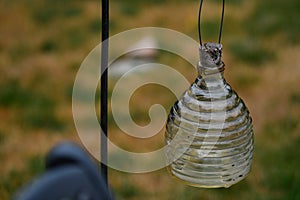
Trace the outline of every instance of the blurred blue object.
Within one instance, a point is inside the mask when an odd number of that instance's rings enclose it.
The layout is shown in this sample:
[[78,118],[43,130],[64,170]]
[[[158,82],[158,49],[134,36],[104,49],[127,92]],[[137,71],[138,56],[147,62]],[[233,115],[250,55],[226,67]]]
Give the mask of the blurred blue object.
[[78,145],[70,142],[66,142],[58,145],[50,151],[46,158],[46,172],[40,177],[35,180],[30,184],[24,187],[16,196],[15,200],[111,200],[113,199],[108,188],[106,186],[98,171],[96,164],[89,158],[88,154],[83,151]]

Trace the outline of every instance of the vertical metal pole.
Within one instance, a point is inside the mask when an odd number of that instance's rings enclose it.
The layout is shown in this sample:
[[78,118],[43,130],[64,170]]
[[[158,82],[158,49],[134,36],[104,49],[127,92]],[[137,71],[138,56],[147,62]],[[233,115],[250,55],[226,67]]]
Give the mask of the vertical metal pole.
[[108,115],[108,69],[107,71],[108,65],[108,49],[109,27],[109,0],[102,0],[102,35],[101,58],[101,109],[100,116],[101,120],[100,125],[101,125],[102,133],[100,133],[101,137],[101,174],[103,179],[106,184],[107,187],[108,185],[107,165],[104,163],[107,163],[107,133],[108,119],[107,121]]

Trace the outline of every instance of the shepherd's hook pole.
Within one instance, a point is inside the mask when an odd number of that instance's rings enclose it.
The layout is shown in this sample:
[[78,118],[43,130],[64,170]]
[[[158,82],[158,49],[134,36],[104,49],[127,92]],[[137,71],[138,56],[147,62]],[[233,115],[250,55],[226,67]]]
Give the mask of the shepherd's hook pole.
[[107,167],[106,162],[107,164],[107,133],[108,119],[107,121],[108,115],[108,49],[109,27],[109,0],[102,0],[102,34],[101,57],[101,111],[100,116],[101,120],[100,124],[102,133],[100,133],[101,145],[101,174],[107,187],[108,186],[108,182]]

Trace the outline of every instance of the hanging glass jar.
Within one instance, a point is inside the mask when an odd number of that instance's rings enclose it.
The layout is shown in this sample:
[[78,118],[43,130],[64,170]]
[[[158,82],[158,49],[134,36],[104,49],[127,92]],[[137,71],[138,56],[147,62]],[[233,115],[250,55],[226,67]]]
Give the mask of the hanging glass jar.
[[200,61],[198,65],[198,76],[192,85],[174,105],[171,109],[166,126],[165,140],[166,144],[170,144],[176,134],[181,134],[176,138],[175,145],[167,145],[166,157],[169,163],[168,170],[174,177],[192,186],[209,188],[228,187],[242,180],[249,173],[252,160],[253,148],[253,137],[252,120],[246,107],[243,101],[224,79],[223,74],[225,66],[222,60],[222,45],[214,43],[206,43],[200,46]]

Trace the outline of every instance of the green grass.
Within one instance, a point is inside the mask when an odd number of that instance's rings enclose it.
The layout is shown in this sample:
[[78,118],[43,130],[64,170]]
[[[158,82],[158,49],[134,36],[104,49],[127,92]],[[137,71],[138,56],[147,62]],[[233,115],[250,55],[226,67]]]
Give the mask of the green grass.
[[286,117],[276,121],[277,122],[271,122],[265,125],[263,132],[266,143],[265,144],[263,140],[258,143],[256,150],[256,155],[259,161],[259,164],[263,171],[262,183],[268,192],[266,199],[299,199],[300,195],[299,186],[300,188],[300,176],[299,169],[300,161],[299,159],[300,153],[298,150],[300,143],[300,135],[291,137],[294,133],[299,132],[299,123],[298,119],[294,116],[286,116]]
[[[40,174],[44,171],[44,160],[42,157],[38,156],[34,156],[28,160],[27,161],[24,169],[21,170],[17,169],[11,169],[11,171],[4,177],[0,179],[0,183],[1,187],[6,193],[11,195],[14,194],[27,184],[29,180],[36,176]],[[3,193],[0,195],[4,195]]]
[[49,38],[50,39],[45,39],[47,40],[43,41],[40,47],[40,51],[45,53],[56,52],[59,50],[59,46],[58,42],[54,40]]
[[256,8],[254,12],[244,24],[245,29],[252,35],[257,35],[265,39],[268,37],[273,36],[277,34],[285,36],[283,41],[278,41],[281,45],[285,42],[291,43],[296,43],[300,42],[299,33],[300,35],[300,30],[299,26],[300,26],[299,20],[300,16],[300,2],[297,0],[288,0],[284,1],[278,0],[266,0],[262,1],[258,1]]
[[19,81],[15,80],[10,80],[3,88],[0,92],[0,106],[5,107],[11,107],[17,109],[18,113],[17,118],[19,122],[23,127],[34,128],[45,128],[59,130],[64,127],[63,122],[56,117],[55,112],[55,106],[54,100],[49,97],[37,92],[33,91],[32,89],[28,89],[21,86]]
[[220,24],[219,20],[203,20],[203,22],[201,22],[201,34],[202,40],[207,41],[214,42],[218,42],[219,32],[219,28]]
[[279,145],[276,146],[277,143],[284,142],[289,143],[289,139],[291,134],[297,129],[299,123],[298,119],[294,116],[285,116],[285,117],[281,119],[274,122],[271,122],[265,125],[263,133],[268,135],[269,141],[270,142],[277,147],[279,147]]
[[234,80],[238,86],[240,88],[244,89],[248,89],[255,86],[260,82],[260,78],[256,74],[244,72],[243,73],[239,73],[234,79]]
[[0,106],[18,106],[22,107],[25,106],[30,103],[30,102],[33,97],[31,91],[29,91],[21,87],[19,82],[16,80],[10,80],[4,85],[0,91]]
[[115,193],[119,199],[128,198],[130,198],[141,195],[139,190],[135,185],[129,184],[128,183],[124,181],[123,184],[120,185],[120,187],[116,188]]
[[[115,0],[114,2],[120,5],[120,12],[123,16],[127,16],[134,17],[143,9],[147,8],[147,6],[151,5],[155,5],[157,6],[170,3],[185,3],[196,2],[199,0],[149,0],[145,1],[135,0],[126,0],[128,1],[120,0]],[[171,12],[170,14],[172,14]]]
[[124,15],[130,16],[134,16],[138,14],[139,12],[140,6],[136,4],[135,3],[133,7],[133,4],[131,4],[125,1],[125,2],[121,4],[121,13]]
[[102,23],[101,19],[97,18],[96,18],[92,20],[91,20],[88,25],[88,30],[89,28],[90,32],[97,34],[99,34],[101,31]]
[[66,31],[66,36],[65,36],[67,44],[68,49],[71,48],[71,49],[75,48],[79,48],[84,44],[85,44],[88,38],[88,34],[87,34],[86,30],[78,26],[70,29]]
[[292,93],[290,96],[290,102],[297,105],[300,105],[300,94],[295,92],[296,93]]
[[[231,5],[238,5],[244,2],[246,0],[226,0],[225,3],[226,5],[230,4]],[[222,1],[220,0],[212,0],[212,2],[217,3],[221,5],[222,3]]]
[[[47,24],[56,20],[62,20],[60,19],[65,18],[67,19],[80,16],[83,12],[82,7],[79,6],[76,2],[67,0],[60,0],[62,1],[54,0],[55,1],[48,0],[40,2],[41,1],[31,0],[32,18],[38,25],[43,26],[47,25]],[[42,9],[40,8],[43,7]]]
[[[267,199],[299,199],[300,195],[299,186],[300,188],[300,179],[299,166],[300,162],[298,158],[299,158],[300,154],[298,150],[300,143],[300,136],[298,138],[287,143],[282,145],[275,149],[269,148],[265,145],[261,143],[258,149],[257,156],[259,156],[260,164],[262,168],[263,172],[263,176],[262,183],[268,191]],[[276,142],[279,146],[280,142],[280,139],[287,136],[288,133],[283,131],[281,137],[278,137]]]
[[266,47],[262,45],[262,44],[258,39],[256,40],[248,38],[244,38],[246,39],[237,39],[233,41],[229,44],[229,48],[233,56],[238,60],[242,61],[242,62],[250,64],[255,67],[259,67],[263,65],[265,63],[271,61],[275,58],[274,52],[270,50]]
[[58,119],[56,115],[55,114],[55,103],[47,98],[41,96],[37,98],[32,100],[30,104],[29,104],[24,108],[22,110],[19,117],[20,122],[19,123],[23,125],[25,127],[36,129],[40,129],[61,130],[64,128],[64,123],[62,120]]

